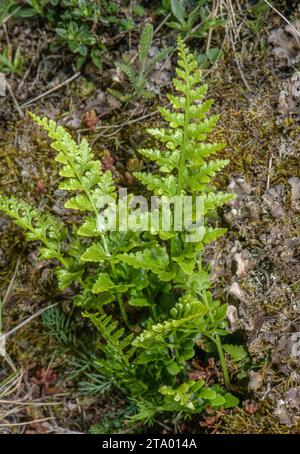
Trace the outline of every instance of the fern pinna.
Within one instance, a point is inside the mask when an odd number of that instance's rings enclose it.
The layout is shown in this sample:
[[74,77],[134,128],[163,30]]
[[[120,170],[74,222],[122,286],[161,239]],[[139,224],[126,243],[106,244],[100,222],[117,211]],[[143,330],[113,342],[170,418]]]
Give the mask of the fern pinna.
[[[92,152],[85,138],[78,145],[64,129],[53,121],[32,116],[34,120],[46,130],[52,142],[51,146],[57,151],[56,161],[60,164],[61,188],[71,194],[65,205],[68,209],[78,211],[81,222],[68,231],[62,223],[50,214],[43,214],[26,203],[1,195],[0,210],[12,217],[18,225],[26,230],[28,240],[42,242],[41,258],[56,260],[59,287],[63,289],[75,283],[81,290],[73,301],[95,325],[101,336],[101,354],[99,353],[99,377],[104,377],[121,390],[136,405],[137,413],[131,420],[152,423],[160,413],[169,412],[185,417],[202,411],[206,406],[224,408],[236,405],[238,400],[218,384],[208,388],[203,380],[195,381],[187,380],[191,367],[189,362],[195,355],[195,339],[199,340],[210,352],[218,351],[226,388],[229,384],[229,377],[220,338],[226,335],[226,305],[214,300],[210,291],[209,273],[202,262],[201,254],[205,246],[224,233],[224,229],[209,226],[207,222],[216,209],[231,199],[232,195],[216,191],[210,180],[227,164],[227,160],[206,160],[223,148],[224,144],[212,144],[205,141],[217,122],[218,116],[207,117],[212,101],[204,101],[207,85],[200,85],[201,75],[195,60],[183,43],[179,41],[179,61],[174,86],[179,95],[168,95],[172,109],[160,108],[161,114],[169,126],[147,131],[161,144],[156,148],[138,150],[145,158],[157,164],[157,173],[138,172],[135,177],[155,195],[169,197],[186,195],[203,199],[205,224],[201,226],[201,237],[196,241],[188,241],[189,229],[178,232],[172,225],[168,232],[159,229],[122,229],[112,231],[103,219],[105,212],[109,218],[109,207],[99,209],[99,197],[108,196],[114,201],[117,197],[116,187],[109,171],[102,172],[100,161],[94,160]],[[141,211],[130,208],[130,215],[134,218],[141,218]]]

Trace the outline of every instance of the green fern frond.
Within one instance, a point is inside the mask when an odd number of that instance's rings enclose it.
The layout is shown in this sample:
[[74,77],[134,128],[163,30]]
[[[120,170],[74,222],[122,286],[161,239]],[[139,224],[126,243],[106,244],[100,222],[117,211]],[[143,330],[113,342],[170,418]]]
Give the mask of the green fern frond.
[[174,276],[174,272],[167,270],[169,265],[169,257],[167,252],[165,248],[158,246],[150,248],[145,248],[144,250],[133,253],[129,253],[121,254],[117,255],[118,260],[137,269],[151,270],[153,273],[158,275],[162,281],[166,281],[171,280]]
[[132,342],[134,335],[132,334],[124,336],[125,331],[124,328],[118,328],[118,321],[113,321],[112,316],[92,314],[88,313],[84,313],[83,316],[89,318],[96,327],[105,342],[101,347],[103,351],[109,354],[111,360],[115,360],[123,363],[127,366],[129,365],[129,361],[136,349],[132,347]]
[[[158,148],[142,149],[140,154],[158,165],[158,172],[153,174],[142,172],[134,173],[137,179],[156,195],[164,195],[170,197],[183,194],[204,197],[204,217],[216,209],[234,198],[231,194],[217,193],[211,185],[212,180],[230,161],[223,159],[211,159],[212,155],[225,147],[224,143],[211,144],[206,142],[207,136],[214,128],[220,116],[214,115],[207,117],[213,101],[204,99],[207,92],[207,85],[200,85],[202,77],[201,71],[197,67],[197,62],[194,56],[189,53],[185,44],[179,40],[179,56],[177,72],[178,78],[173,80],[175,88],[183,94],[179,96],[169,95],[169,99],[173,108],[160,108],[160,112],[164,119],[169,123],[169,127],[149,129],[148,133],[163,144],[168,149],[162,151]],[[191,272],[193,265],[191,261],[188,265],[186,260],[177,263],[181,266],[186,266]],[[212,238],[213,234],[205,235],[205,242]],[[167,177],[158,173],[170,173]],[[197,246],[197,251],[202,247]]]
[[140,348],[148,349],[152,347],[157,343],[161,343],[163,338],[179,331],[187,332],[191,333],[200,332],[204,324],[203,316],[207,314],[207,308],[198,300],[197,303],[192,305],[190,308],[182,313],[181,308],[176,305],[173,309],[172,314],[176,315],[180,314],[180,317],[171,319],[164,322],[153,325],[150,329],[144,331],[133,341],[133,345]]
[[241,361],[246,359],[248,356],[247,352],[243,346],[241,345],[223,344],[223,349],[231,358],[233,362],[237,363]]
[[[166,151],[162,152],[158,148],[154,149],[139,149],[139,153],[148,159],[156,162],[159,167],[159,171],[163,173],[171,173],[174,169],[178,167],[180,158],[180,154],[178,150],[172,152]],[[139,173],[138,176],[139,178]]]
[[[108,251],[105,239],[102,233],[104,227],[101,223],[98,204],[102,197],[110,196],[114,196],[115,188],[112,175],[110,171],[102,172],[101,162],[93,159],[94,156],[86,139],[83,139],[78,146],[68,132],[62,127],[58,125],[52,120],[45,118],[40,118],[31,113],[31,117],[41,126],[47,131],[48,135],[52,141],[51,145],[58,153],[55,159],[61,164],[60,174],[64,179],[59,187],[64,190],[72,192],[78,192],[79,194],[69,198],[65,204],[66,208],[93,213],[95,228],[102,240],[105,250]],[[82,226],[77,233],[87,236],[88,230]],[[96,236],[95,231],[91,229],[91,236]],[[90,216],[86,221],[90,227]]]
[[79,191],[83,192],[82,199],[71,198],[67,203],[69,206],[73,204],[72,209],[78,209],[81,204],[81,210],[92,211],[97,211],[96,207],[97,201],[100,196],[111,195],[115,189],[112,177],[111,172],[107,171],[102,173],[101,162],[93,159],[93,154],[86,139],[83,139],[78,146],[70,135],[63,127],[59,126],[52,120],[45,118],[42,119],[31,113],[32,118],[41,126],[45,129],[52,140],[51,147],[57,151],[56,161],[63,165],[59,173],[65,179],[60,185],[60,189],[68,191]]
[[166,177],[162,177],[158,175],[153,175],[148,173],[142,172],[134,173],[135,177],[144,185],[149,189],[147,190],[154,192],[154,194],[160,196],[164,195],[170,197],[176,195],[176,188],[177,184],[175,176],[171,175]]
[[62,244],[67,235],[67,231],[63,224],[50,214],[49,213],[45,214],[39,211],[24,201],[19,201],[13,197],[7,197],[0,195],[0,211],[1,211],[13,219],[16,225],[17,225],[26,231],[26,238],[30,241],[38,241],[42,242],[44,246],[41,250],[41,257],[47,259],[58,259],[62,261],[63,259],[61,252]]

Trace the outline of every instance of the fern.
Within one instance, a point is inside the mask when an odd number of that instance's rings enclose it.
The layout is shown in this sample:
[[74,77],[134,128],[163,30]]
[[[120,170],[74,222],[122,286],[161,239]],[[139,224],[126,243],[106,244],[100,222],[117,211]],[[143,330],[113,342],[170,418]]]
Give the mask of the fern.
[[[213,179],[227,164],[228,160],[212,158],[215,154],[224,148],[224,144],[209,143],[208,136],[218,120],[218,115],[207,116],[213,101],[205,99],[207,85],[200,85],[201,77],[196,61],[182,42],[179,42],[179,59],[176,78],[173,82],[178,94],[168,95],[172,108],[161,108],[161,113],[167,126],[149,129],[149,133],[156,142],[153,148],[139,150],[142,156],[156,165],[156,170],[149,172],[136,172],[136,177],[152,194],[167,197],[180,196],[202,197],[204,222],[199,229],[199,235],[192,241],[188,240],[195,227],[187,225],[179,233],[175,227],[175,207],[168,210],[171,219],[170,228],[166,231],[151,224],[153,217],[130,207],[130,199],[121,202],[121,209],[126,207],[132,219],[145,221],[151,228],[145,231],[141,228],[124,229],[121,220],[116,231],[104,219],[104,214],[108,219],[113,210],[99,202],[104,197],[114,201],[117,197],[115,184],[110,171],[103,171],[84,138],[79,145],[72,139],[71,135],[53,121],[30,114],[34,120],[47,131],[52,147],[57,153],[56,160],[60,168],[61,188],[69,193],[65,207],[76,212],[80,221],[69,230],[51,214],[44,214],[27,204],[0,195],[0,210],[11,217],[26,233],[28,240],[41,242],[41,258],[54,260],[59,288],[64,289],[76,283],[74,303],[95,326],[99,334],[98,360],[92,359],[93,368],[83,357],[79,369],[85,371],[87,380],[81,384],[82,391],[95,394],[106,392],[114,385],[134,403],[138,412],[131,420],[151,423],[163,412],[186,416],[201,412],[206,406],[225,407],[236,404],[237,400],[220,386],[207,387],[200,381],[195,383],[188,380],[188,362],[195,356],[195,339],[201,339],[213,352],[218,352],[223,373],[225,387],[229,387],[229,377],[221,338],[227,334],[226,305],[213,298],[210,289],[210,276],[202,257],[205,246],[224,234],[225,229],[210,225],[209,219],[215,216],[217,210],[231,199],[232,195],[214,189]],[[147,27],[142,36],[139,51],[143,72],[148,70],[148,52],[152,37],[152,28]],[[47,320],[54,334],[65,328],[55,312]],[[236,359],[242,357],[242,351],[226,344],[225,352]],[[200,222],[197,213],[193,211],[193,221]]]
[[188,381],[175,388],[168,386],[161,386],[158,391],[163,397],[162,403],[158,406],[153,402],[149,402],[141,400],[137,401],[138,413],[130,418],[131,422],[146,421],[150,426],[154,423],[157,413],[162,413],[181,414],[183,419],[189,418],[192,413],[200,413],[204,408],[208,406],[215,409],[222,408],[228,408],[236,406],[239,400],[216,385],[209,388],[204,386],[205,384],[204,380],[197,381]]

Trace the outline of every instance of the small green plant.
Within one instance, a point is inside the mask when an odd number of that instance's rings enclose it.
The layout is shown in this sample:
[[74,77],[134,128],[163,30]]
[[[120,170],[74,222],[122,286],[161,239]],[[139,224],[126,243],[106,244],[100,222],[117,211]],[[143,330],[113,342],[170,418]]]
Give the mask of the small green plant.
[[17,5],[17,1],[15,0],[1,0],[0,7],[0,25],[2,24],[4,19],[10,14],[13,9],[14,7],[15,9]]
[[265,23],[266,17],[270,9],[270,6],[263,0],[259,0],[258,2],[254,4],[251,8],[249,8],[250,17],[251,17],[247,22],[247,24],[254,34],[258,34],[262,29]]
[[[57,44],[63,46],[67,46],[71,52],[77,55],[76,60],[76,66],[79,68],[89,56],[97,68],[101,66],[101,47],[103,47],[96,32],[96,28],[97,23],[106,24],[110,23],[109,17],[105,15],[105,5],[101,2],[90,2],[87,0],[61,0],[26,0],[28,6],[23,8],[20,14],[27,17],[40,16],[44,17],[54,29],[58,37]],[[111,20],[114,20],[112,15]],[[112,7],[113,1],[110,7]]]
[[[88,54],[89,48],[96,45],[96,39],[90,31],[83,24],[79,25],[74,21],[70,21],[66,23],[61,23],[60,27],[55,29],[61,43],[68,45],[69,50],[73,53],[78,55],[76,62],[77,67],[80,67],[85,60]],[[101,65],[99,57],[100,57],[99,48],[97,54],[95,54],[96,49],[91,49],[91,57],[96,66],[100,67]]]
[[200,53],[196,55],[197,61],[201,69],[207,69],[215,63],[219,58],[221,54],[221,50],[216,47],[215,47],[208,49],[206,52]]
[[201,38],[205,37],[210,29],[219,27],[224,25],[224,20],[210,17],[210,13],[205,7],[208,2],[207,0],[199,0],[196,7],[192,9],[190,5],[192,3],[188,0],[170,0],[170,8],[175,20],[166,23],[168,26],[178,31],[183,36],[187,38]]
[[170,5],[171,11],[173,15],[176,20],[167,23],[168,26],[176,30],[182,34],[190,34],[195,24],[201,17],[201,13],[200,9],[202,5],[206,3],[207,0],[200,0],[199,4],[191,11],[189,12],[187,8],[187,1],[183,0],[170,0]]
[[103,0],[99,1],[81,0],[25,0],[20,11],[17,15],[19,17],[32,17],[39,16],[45,19],[50,27],[57,34],[57,40],[52,46],[53,50],[59,47],[67,47],[70,51],[76,55],[76,65],[79,69],[88,59],[92,61],[96,67],[101,68],[102,65],[101,56],[106,47],[100,35],[107,27],[115,25],[117,30],[126,30],[134,27],[135,23],[133,18],[129,17],[123,17],[127,7],[121,7],[114,1]]
[[153,38],[153,28],[152,24],[147,24],[143,30],[139,41],[138,58],[138,67],[126,60],[116,64],[117,68],[126,75],[132,87],[131,91],[128,95],[124,95],[118,91],[110,89],[110,92],[124,102],[137,99],[142,97],[149,98],[153,96],[153,93],[147,89],[148,78],[155,68],[156,64],[161,63],[171,50],[170,48],[165,48],[160,51],[151,59],[149,57],[149,51]]
[[23,75],[22,74],[23,59],[21,55],[20,47],[18,47],[14,53],[14,55],[12,51],[11,46],[7,46],[0,55],[0,71],[6,73],[11,74],[15,74],[19,76]]
[[[207,136],[216,125],[218,115],[207,116],[213,100],[204,100],[208,85],[201,85],[201,73],[194,58],[183,43],[179,41],[179,56],[177,74],[174,85],[178,95],[167,95],[173,109],[161,108],[161,113],[168,126],[147,130],[157,142],[157,148],[138,150],[144,158],[156,163],[157,172],[138,172],[134,175],[151,194],[165,198],[190,196],[193,200],[200,195],[203,202],[205,223],[200,228],[200,235],[192,242],[189,237],[197,228],[189,225],[179,232],[174,226],[175,214],[170,210],[172,222],[169,230],[165,231],[160,226],[143,229],[140,220],[150,220],[149,215],[131,205],[132,197],[120,200],[119,210],[127,209],[135,228],[126,228],[118,217],[118,229],[111,229],[110,221],[113,217],[112,207],[101,199],[117,200],[116,186],[109,171],[102,172],[100,162],[93,159],[92,152],[85,138],[78,145],[64,129],[53,121],[32,116],[47,132],[57,153],[56,160],[60,164],[61,189],[71,194],[64,207],[78,212],[82,220],[70,230],[50,213],[43,214],[25,202],[3,196],[0,199],[0,210],[13,218],[16,224],[25,229],[28,241],[41,241],[40,255],[42,259],[55,260],[58,264],[56,273],[61,290],[76,284],[78,291],[73,303],[83,310],[83,315],[93,322],[100,335],[99,356],[96,362],[98,373],[90,375],[92,384],[86,385],[87,392],[104,392],[112,386],[122,392],[137,410],[130,421],[151,424],[161,415],[168,414],[187,418],[204,410],[207,406],[218,409],[237,405],[238,400],[228,392],[229,376],[221,341],[222,337],[227,335],[226,305],[213,298],[210,288],[209,271],[203,262],[202,254],[206,244],[216,240],[226,230],[208,224],[208,220],[216,216],[216,210],[231,199],[233,195],[217,191],[210,180],[227,164],[227,160],[211,159],[225,144],[207,142]],[[189,381],[190,362],[196,352],[195,340],[206,351],[219,356],[225,387],[220,383],[209,387],[203,380]],[[59,330],[63,323],[54,315],[48,324]],[[231,348],[231,354],[243,354]],[[199,217],[194,213],[193,218],[197,224]]]

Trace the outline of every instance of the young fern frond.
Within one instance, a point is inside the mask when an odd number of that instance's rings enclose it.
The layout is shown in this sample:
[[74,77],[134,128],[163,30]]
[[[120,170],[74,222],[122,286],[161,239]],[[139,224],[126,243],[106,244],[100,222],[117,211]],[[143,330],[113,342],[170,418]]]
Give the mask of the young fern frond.
[[180,331],[187,332],[190,334],[193,332],[198,333],[202,331],[205,325],[204,317],[208,312],[206,307],[198,300],[186,297],[178,303],[172,308],[171,313],[172,318],[161,323],[155,324],[148,329],[146,329],[137,337],[133,340],[133,345],[137,347],[146,349],[150,348],[158,342],[161,342],[162,338]]
[[[207,134],[211,132],[215,126],[219,117],[217,114],[207,118],[206,116],[212,105],[212,100],[203,101],[207,91],[207,85],[199,85],[202,78],[201,72],[197,67],[196,57],[189,53],[184,43],[179,40],[179,57],[177,73],[177,78],[173,82],[176,90],[183,93],[179,96],[172,95],[168,96],[173,109],[160,108],[160,113],[169,124],[168,128],[149,129],[148,133],[165,145],[167,149],[140,149],[141,154],[158,163],[160,172],[175,173],[176,183],[174,192],[178,195],[182,194],[198,194],[204,192],[213,192],[209,185],[211,178],[228,164],[229,160],[211,160],[207,163],[205,159],[225,147],[223,143],[215,144],[205,143]],[[160,195],[161,190],[157,187],[158,177],[138,172],[134,175],[151,190]],[[166,164],[171,160],[172,164]]]

